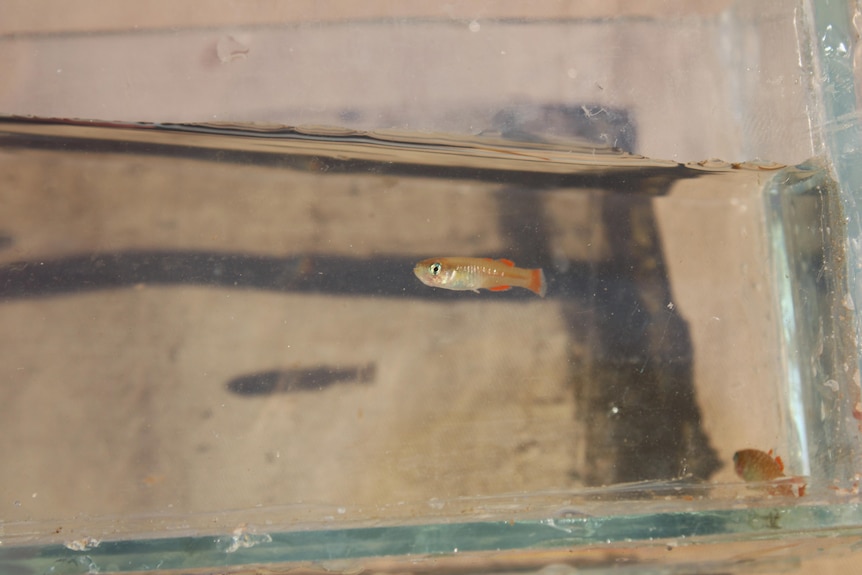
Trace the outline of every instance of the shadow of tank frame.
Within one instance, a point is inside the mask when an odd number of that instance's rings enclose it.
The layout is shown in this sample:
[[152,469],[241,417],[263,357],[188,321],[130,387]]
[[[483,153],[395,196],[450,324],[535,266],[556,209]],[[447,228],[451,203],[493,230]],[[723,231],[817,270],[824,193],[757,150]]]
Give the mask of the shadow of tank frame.
[[[700,411],[696,401],[692,373],[693,351],[687,324],[675,308],[651,201],[654,196],[666,194],[676,179],[671,174],[604,183],[603,192],[591,196],[598,205],[609,256],[603,261],[573,267],[565,274],[550,273],[553,293],[561,298],[570,338],[570,380],[579,413],[574,414],[582,439],[579,443],[582,454],[574,456],[584,474],[573,471],[573,476],[588,485],[607,485],[615,483],[688,477],[694,480],[705,480],[722,466],[702,427]],[[508,230],[510,246],[506,253],[514,260],[529,258],[549,270],[559,266],[550,250],[540,192],[532,195],[503,190],[499,193],[501,228]]]

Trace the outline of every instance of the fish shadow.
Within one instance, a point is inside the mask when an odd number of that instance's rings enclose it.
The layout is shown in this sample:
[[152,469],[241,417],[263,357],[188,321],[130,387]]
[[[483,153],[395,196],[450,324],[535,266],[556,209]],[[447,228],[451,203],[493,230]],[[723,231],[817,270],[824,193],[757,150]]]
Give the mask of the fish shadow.
[[260,396],[284,393],[309,392],[321,391],[336,384],[361,385],[368,385],[373,383],[376,377],[376,363],[369,363],[363,366],[343,367],[337,367],[322,365],[312,367],[265,371],[243,375],[230,380],[226,385],[228,391],[241,396]]

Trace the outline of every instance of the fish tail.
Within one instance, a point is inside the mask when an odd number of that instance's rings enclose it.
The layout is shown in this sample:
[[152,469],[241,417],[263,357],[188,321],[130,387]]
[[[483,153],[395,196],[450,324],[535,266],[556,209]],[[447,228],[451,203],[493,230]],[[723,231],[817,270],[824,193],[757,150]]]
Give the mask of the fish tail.
[[542,269],[532,269],[529,282],[526,287],[543,298],[546,294],[546,289],[547,289],[545,277]]

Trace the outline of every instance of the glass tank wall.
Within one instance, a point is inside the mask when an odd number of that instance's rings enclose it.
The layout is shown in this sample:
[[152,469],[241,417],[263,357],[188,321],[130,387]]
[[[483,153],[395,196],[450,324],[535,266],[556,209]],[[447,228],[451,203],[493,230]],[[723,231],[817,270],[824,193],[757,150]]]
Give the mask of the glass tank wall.
[[[853,198],[817,125],[822,63],[816,55],[819,7],[772,1],[761,15],[741,3],[675,15],[601,14],[471,16],[468,3],[449,16],[346,17],[233,28],[212,22],[166,33],[156,22],[138,31],[31,31],[9,28],[0,40],[36,63],[87,47],[153,48],[214,39],[212,57],[197,70],[205,84],[222,76],[225,114],[210,118],[208,95],[197,109],[146,107],[137,94],[126,105],[75,96],[97,65],[84,61],[69,80],[33,66],[29,83],[0,91],[6,117],[0,121],[0,439],[0,566],[23,574],[163,570],[202,572],[262,563],[274,571],[304,567],[329,570],[536,569],[551,562],[599,570],[620,560],[674,562],[663,553],[689,543],[795,538],[862,526],[858,502],[860,393],[855,338]],[[260,79],[256,53],[327,55],[335,38],[352,38],[363,47],[332,66],[362,69],[354,59],[386,53],[371,38],[401,38],[406,50],[449,34],[468,53],[510,57],[535,33],[561,39],[536,48],[571,56],[546,62],[570,86],[489,92],[476,77],[460,86],[468,96],[423,109],[410,86],[400,107],[361,92],[332,94],[315,107],[296,94],[267,112],[268,87],[239,106],[236,82]],[[545,296],[524,289],[461,291],[425,286],[413,273],[418,261],[448,257],[512,260],[517,267],[544,270]],[[583,59],[611,40],[652,47],[659,87],[641,100],[630,97],[648,78],[624,77],[634,63],[619,56],[598,64]],[[674,91],[676,72],[704,65],[714,79],[716,118],[708,118],[687,84],[675,97],[703,121],[658,106],[662,90]],[[699,62],[661,60],[669,51],[644,40],[663,31],[676,42],[702,41]],[[321,77],[300,66],[297,72],[315,94]],[[412,73],[432,85],[437,59]],[[761,43],[778,38],[784,50],[764,56]],[[378,91],[390,81],[371,75],[369,81]],[[70,96],[65,109],[54,96],[60,88]]]

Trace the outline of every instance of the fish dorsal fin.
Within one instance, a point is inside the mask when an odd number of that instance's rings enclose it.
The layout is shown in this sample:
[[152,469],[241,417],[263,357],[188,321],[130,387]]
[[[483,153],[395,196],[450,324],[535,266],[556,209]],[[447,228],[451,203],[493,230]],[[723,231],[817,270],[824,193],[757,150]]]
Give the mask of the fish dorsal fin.
[[513,261],[508,259],[502,258],[498,260],[496,260],[508,266],[514,267],[515,265]]
[[511,289],[511,286],[505,285],[501,286],[495,286],[488,289],[491,291],[496,292],[501,291],[505,291]]

